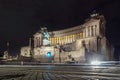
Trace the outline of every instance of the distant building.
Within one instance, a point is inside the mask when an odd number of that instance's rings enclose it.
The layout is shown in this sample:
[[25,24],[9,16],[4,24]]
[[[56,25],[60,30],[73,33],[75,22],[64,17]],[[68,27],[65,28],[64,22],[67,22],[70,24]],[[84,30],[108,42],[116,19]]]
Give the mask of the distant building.
[[[111,60],[113,59],[113,49],[111,45],[108,40],[107,40],[105,35],[106,23],[105,19],[103,15],[96,14],[92,14],[90,18],[86,20],[84,24],[73,27],[66,29],[54,31],[48,32],[46,28],[41,28],[41,30],[37,32],[33,35],[34,39],[33,51],[33,56],[32,56],[35,60],[43,62],[53,62],[51,61],[58,62],[65,62],[70,61],[83,62],[89,59],[91,59],[91,61],[94,57],[94,59]],[[21,56],[24,56],[29,57],[30,55],[30,48],[22,47],[21,50]],[[51,58],[47,58],[47,53],[50,52],[51,52]],[[43,35],[44,31],[47,35]],[[86,54],[86,50],[88,51]],[[44,40],[45,38],[45,42]],[[48,37],[45,37],[46,36]],[[97,55],[97,58],[96,57]]]

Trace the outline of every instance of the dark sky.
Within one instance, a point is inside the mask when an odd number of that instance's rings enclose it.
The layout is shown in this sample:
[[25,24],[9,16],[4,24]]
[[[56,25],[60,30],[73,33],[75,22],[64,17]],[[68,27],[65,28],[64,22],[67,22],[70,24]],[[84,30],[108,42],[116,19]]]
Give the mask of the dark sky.
[[84,20],[89,17],[90,14],[95,10],[101,14],[102,14],[105,16],[107,23],[106,31],[106,35],[109,41],[114,45],[120,45],[120,36],[119,38],[120,32],[120,23],[119,25],[120,19],[120,0],[0,0],[0,54],[2,54],[4,50],[6,50],[7,49],[6,44],[9,40],[10,45],[10,49],[11,53],[16,54],[17,54],[20,49],[20,47],[28,45],[29,37],[32,37],[34,33],[38,31],[40,29],[40,25],[41,26],[47,25],[48,31],[57,30],[66,28],[78,25],[84,23]]

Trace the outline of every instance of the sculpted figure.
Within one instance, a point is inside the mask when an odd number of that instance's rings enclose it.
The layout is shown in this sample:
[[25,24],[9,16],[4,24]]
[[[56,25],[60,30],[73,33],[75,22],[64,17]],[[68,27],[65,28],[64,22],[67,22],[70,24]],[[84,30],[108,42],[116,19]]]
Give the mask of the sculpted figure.
[[43,36],[43,45],[50,45],[49,37],[51,36],[49,34],[46,27],[42,27],[44,28],[41,28],[41,32]]

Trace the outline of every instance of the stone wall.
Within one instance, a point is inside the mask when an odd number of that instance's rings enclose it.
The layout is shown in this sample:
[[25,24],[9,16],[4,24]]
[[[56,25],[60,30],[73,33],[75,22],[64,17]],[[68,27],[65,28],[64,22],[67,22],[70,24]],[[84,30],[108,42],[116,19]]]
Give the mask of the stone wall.
[[25,46],[27,47],[22,47],[21,50],[21,54],[19,55],[26,57],[31,57],[31,51],[30,53],[31,49],[29,46]]
[[[54,46],[43,46],[40,48],[34,48],[34,60],[42,62],[51,62],[53,58],[54,54],[55,51]],[[49,57],[47,54],[49,51],[51,54]]]

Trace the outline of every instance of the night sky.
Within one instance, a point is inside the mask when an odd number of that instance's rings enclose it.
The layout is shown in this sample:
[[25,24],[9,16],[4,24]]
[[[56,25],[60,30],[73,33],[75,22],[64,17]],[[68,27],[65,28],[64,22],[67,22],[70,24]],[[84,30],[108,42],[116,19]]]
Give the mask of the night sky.
[[3,51],[7,49],[6,43],[9,42],[9,49],[12,55],[13,54],[18,54],[22,46],[27,46],[28,44],[29,38],[33,36],[33,34],[39,30],[42,26],[46,25],[48,29],[48,31],[57,30],[71,27],[84,23],[85,19],[90,17],[88,16],[94,11],[104,15],[106,19],[107,22],[106,27],[106,35],[109,41],[118,49],[120,44],[120,20],[120,0],[0,0],[0,54],[3,54]]

